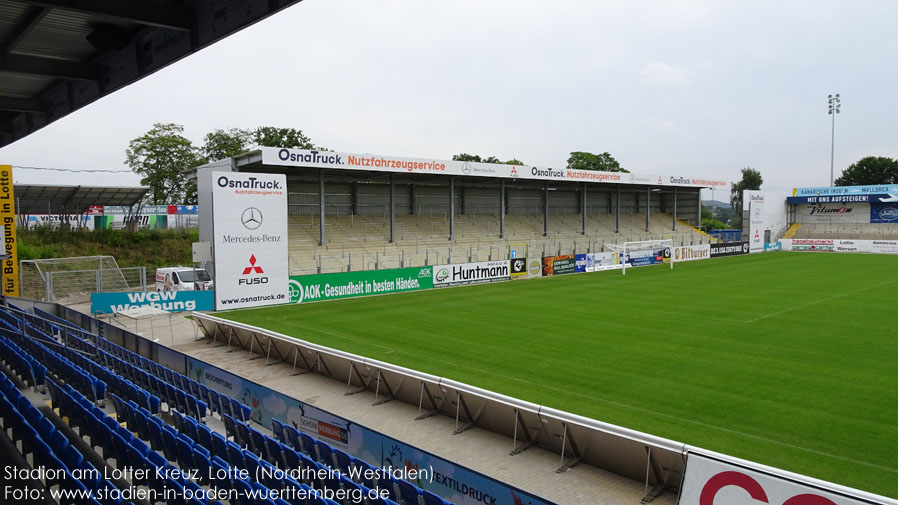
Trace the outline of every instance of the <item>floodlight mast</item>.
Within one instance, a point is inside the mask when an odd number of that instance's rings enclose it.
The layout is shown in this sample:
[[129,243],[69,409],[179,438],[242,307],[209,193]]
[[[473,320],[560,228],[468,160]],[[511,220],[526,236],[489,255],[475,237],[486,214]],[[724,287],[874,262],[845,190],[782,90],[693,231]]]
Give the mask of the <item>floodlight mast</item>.
[[830,186],[834,187],[834,124],[836,115],[840,113],[840,94],[836,93],[835,95],[828,95],[828,114],[832,116],[831,150],[831,169]]

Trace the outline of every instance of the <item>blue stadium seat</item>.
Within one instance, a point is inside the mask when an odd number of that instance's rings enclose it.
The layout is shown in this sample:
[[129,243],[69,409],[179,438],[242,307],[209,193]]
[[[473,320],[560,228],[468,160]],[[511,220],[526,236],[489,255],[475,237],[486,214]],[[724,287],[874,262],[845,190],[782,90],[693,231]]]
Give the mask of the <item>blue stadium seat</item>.
[[400,502],[406,505],[419,505],[419,497],[421,496],[420,489],[408,482],[402,479],[398,479],[399,494]]
[[431,492],[426,490],[422,490],[423,501],[423,505],[451,505],[440,497],[435,494]]
[[222,420],[225,426],[226,436],[227,439],[232,439],[236,440],[237,436],[235,419],[234,421],[233,417],[227,414],[222,414]]
[[273,434],[276,439],[282,442],[286,441],[284,437],[284,424],[275,418],[271,418],[271,429]]
[[180,433],[176,439],[178,454],[178,458],[177,460],[181,468],[191,468],[194,466],[193,459],[193,447],[194,443],[192,439],[183,433]]
[[296,450],[302,452],[303,450],[299,434],[297,430],[293,426],[289,424],[285,424],[283,427],[283,431],[285,439],[284,442]]
[[227,443],[223,435],[217,432],[212,432],[211,437],[212,442],[211,444],[212,454],[220,457],[226,460],[227,458]]
[[318,462],[319,462],[329,467],[335,467],[332,447],[328,444],[322,441],[318,441],[316,445],[318,457]]
[[318,456],[316,446],[317,445],[316,440],[307,434],[301,431],[298,431],[300,441],[301,445],[301,451],[311,457],[317,460]]
[[236,435],[236,441],[241,447],[246,448],[252,447],[251,446],[252,441],[251,441],[249,429],[245,423],[239,421],[235,421]]
[[249,435],[250,442],[249,447],[252,452],[259,456],[264,456],[266,453],[266,446],[265,439],[263,434],[257,430],[253,428],[248,426],[247,428]]
[[349,471],[352,465],[352,457],[344,451],[338,448],[333,448],[333,450],[336,462],[336,468],[346,475]]
[[239,445],[232,441],[227,441],[227,447],[228,461],[230,465],[239,468],[245,468],[243,453],[243,449]]
[[152,450],[163,450],[162,435],[162,431],[164,424],[163,420],[155,416],[151,416],[147,424],[150,443]]
[[265,435],[264,439],[265,441],[266,453],[268,461],[274,463],[277,467],[284,468],[284,458],[282,452],[283,445],[276,439]]
[[176,461],[178,458],[178,447],[176,442],[178,434],[171,425],[165,425],[162,430],[162,434],[163,452],[166,458],[171,461]]

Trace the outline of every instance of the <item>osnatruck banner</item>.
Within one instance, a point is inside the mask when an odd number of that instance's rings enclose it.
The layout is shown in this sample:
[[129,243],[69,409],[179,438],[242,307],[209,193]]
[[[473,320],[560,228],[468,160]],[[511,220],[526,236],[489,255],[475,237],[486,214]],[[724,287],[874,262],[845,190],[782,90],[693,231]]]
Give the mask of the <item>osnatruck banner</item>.
[[187,375],[201,384],[252,407],[252,419],[263,426],[271,426],[271,419],[275,418],[316,439],[338,448],[379,468],[388,468],[398,472],[400,479],[413,474],[402,474],[412,469],[420,473],[407,480],[458,505],[482,505],[486,504],[505,505],[551,505],[547,501],[412,446],[248,380],[239,377],[201,361],[185,356]]
[[433,284],[431,272],[431,267],[414,267],[407,268],[298,276],[289,277],[290,303],[300,303],[372,295],[404,292],[432,288]]
[[171,312],[190,311],[214,311],[214,291],[152,291],[150,292],[109,292],[91,293],[91,312],[112,314],[132,308],[148,306]]

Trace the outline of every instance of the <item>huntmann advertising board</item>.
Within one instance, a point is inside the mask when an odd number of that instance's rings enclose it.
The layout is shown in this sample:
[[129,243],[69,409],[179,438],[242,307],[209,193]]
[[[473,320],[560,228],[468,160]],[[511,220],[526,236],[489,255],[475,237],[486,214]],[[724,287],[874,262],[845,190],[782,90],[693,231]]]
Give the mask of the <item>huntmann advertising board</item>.
[[437,288],[499,281],[511,279],[512,270],[511,265],[512,260],[495,261],[435,266],[433,272],[433,287]]
[[287,195],[285,174],[218,172],[213,175],[213,213],[215,276],[215,294],[216,310],[222,310],[286,303],[288,299]]

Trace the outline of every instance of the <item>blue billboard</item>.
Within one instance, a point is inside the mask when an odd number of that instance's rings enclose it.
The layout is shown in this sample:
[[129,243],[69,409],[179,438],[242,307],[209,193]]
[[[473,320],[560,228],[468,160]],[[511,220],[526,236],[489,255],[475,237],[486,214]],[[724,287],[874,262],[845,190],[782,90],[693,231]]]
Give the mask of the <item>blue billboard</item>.
[[885,194],[898,195],[898,185],[871,185],[869,186],[843,186],[825,187],[803,188],[794,188],[792,197],[810,197],[829,196],[844,195]]
[[892,203],[871,203],[870,210],[870,223],[898,223],[898,202]]
[[109,292],[91,293],[91,312],[113,314],[127,309],[145,306],[150,306],[170,312],[189,311],[214,311],[214,291],[161,291],[151,292]]

